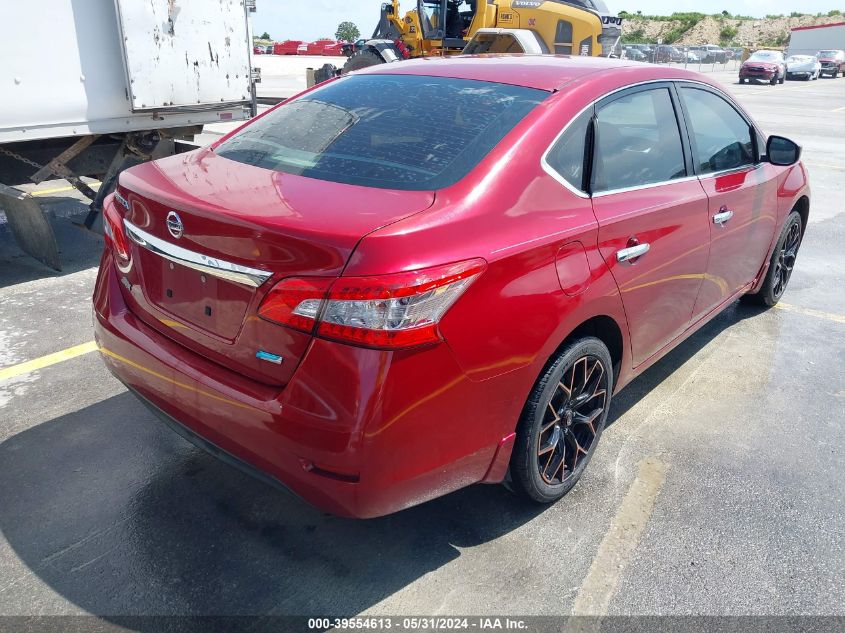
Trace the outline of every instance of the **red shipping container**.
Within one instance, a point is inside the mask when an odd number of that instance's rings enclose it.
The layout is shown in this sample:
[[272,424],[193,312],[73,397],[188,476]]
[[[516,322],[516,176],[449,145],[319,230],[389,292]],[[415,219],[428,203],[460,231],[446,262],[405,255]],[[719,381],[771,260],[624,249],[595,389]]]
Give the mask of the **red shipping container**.
[[326,45],[323,50],[323,55],[330,56],[342,56],[343,52],[342,48],[343,46],[343,42],[339,41],[337,42],[332,42]]
[[274,54],[279,55],[296,55],[298,48],[302,41],[298,40],[289,40],[279,43],[275,43],[274,48]]
[[323,55],[326,45],[331,44],[335,41],[332,40],[317,40],[308,44],[307,51],[307,55]]

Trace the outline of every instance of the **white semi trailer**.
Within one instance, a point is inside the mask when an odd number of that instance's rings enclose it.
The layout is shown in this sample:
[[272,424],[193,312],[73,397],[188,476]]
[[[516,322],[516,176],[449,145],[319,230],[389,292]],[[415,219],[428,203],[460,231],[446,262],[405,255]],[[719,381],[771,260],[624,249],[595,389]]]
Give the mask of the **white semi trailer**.
[[[50,224],[35,200],[14,185],[56,178],[65,178],[92,201],[86,224],[90,229],[120,171],[139,162],[180,151],[205,124],[246,119],[255,113],[255,79],[252,68],[252,41],[249,15],[256,0],[41,0],[37,3],[7,2],[0,31],[0,203],[12,231],[22,249],[51,267],[60,269],[59,254]],[[83,182],[84,175],[100,179],[102,184],[97,192]]]
[[832,23],[832,24],[792,28],[788,48],[788,55],[813,55],[822,50],[845,50],[845,22]]

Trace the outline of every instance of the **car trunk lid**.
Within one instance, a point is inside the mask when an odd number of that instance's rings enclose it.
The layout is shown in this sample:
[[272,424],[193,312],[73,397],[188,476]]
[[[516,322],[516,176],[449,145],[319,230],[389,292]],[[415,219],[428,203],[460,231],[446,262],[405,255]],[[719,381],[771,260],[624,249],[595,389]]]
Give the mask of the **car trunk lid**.
[[430,207],[434,200],[433,192],[398,191],[329,182],[250,166],[215,155],[211,150],[200,150],[133,167],[121,175],[118,191],[127,204],[126,227],[132,246],[132,264],[124,272],[123,293],[131,310],[152,327],[194,351],[257,380],[272,384],[285,384],[307,348],[312,336],[261,320],[255,311],[266,293],[280,279],[297,276],[339,276],[359,240],[372,231]]

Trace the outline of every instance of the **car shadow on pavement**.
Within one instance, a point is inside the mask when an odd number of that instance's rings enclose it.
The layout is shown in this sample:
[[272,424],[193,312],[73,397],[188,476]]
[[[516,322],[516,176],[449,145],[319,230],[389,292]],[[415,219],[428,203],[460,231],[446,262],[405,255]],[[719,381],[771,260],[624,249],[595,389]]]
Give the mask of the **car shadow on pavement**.
[[[0,530],[19,559],[60,597],[91,613],[102,615],[355,615],[461,555],[459,549],[491,541],[536,517],[545,508],[518,501],[502,486],[476,486],[392,516],[364,521],[337,518],[314,509],[298,499],[247,476],[194,448],[160,423],[128,392],[23,431],[0,444]],[[12,583],[3,596],[6,604],[30,603],[25,582]]]
[[[103,617],[165,615],[338,616],[358,614],[461,555],[460,549],[486,544],[530,522],[547,508],[521,501],[501,486],[474,486],[391,516],[365,521],[342,519],[323,513],[202,453],[163,426],[128,392],[25,430],[0,444],[0,530],[20,561],[62,598],[86,611]],[[724,329],[760,311],[737,304],[725,312],[630,385],[614,402],[612,420],[616,419]],[[25,571],[16,562],[13,577],[8,577],[3,599],[10,605],[31,602]],[[586,520],[573,505],[572,521]],[[144,629],[146,620],[139,620],[132,628]]]

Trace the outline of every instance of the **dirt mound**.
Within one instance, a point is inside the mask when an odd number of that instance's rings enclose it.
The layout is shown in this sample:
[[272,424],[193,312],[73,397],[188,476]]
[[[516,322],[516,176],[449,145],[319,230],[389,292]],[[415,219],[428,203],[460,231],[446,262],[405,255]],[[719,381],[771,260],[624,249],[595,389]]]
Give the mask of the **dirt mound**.
[[[689,45],[718,44],[741,46],[785,46],[788,42],[791,29],[795,27],[827,24],[845,21],[845,15],[821,16],[805,16],[752,19],[741,19],[706,16],[689,29],[684,31],[685,23],[679,20],[651,20],[629,16],[623,23],[623,42],[626,38],[646,42],[656,42],[659,37],[669,43]],[[682,31],[680,37],[674,38]]]

